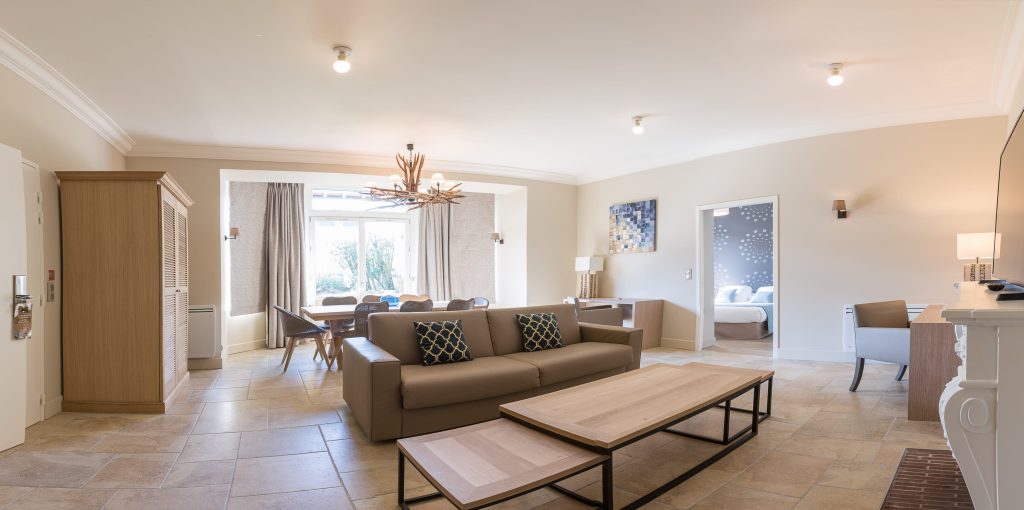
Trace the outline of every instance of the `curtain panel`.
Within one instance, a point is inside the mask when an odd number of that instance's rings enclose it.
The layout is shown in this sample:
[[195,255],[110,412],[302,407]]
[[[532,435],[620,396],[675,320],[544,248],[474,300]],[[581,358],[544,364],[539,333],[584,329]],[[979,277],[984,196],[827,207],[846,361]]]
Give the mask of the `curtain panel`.
[[269,183],[267,190],[266,235],[268,306],[267,323],[268,327],[267,346],[272,349],[285,346],[285,341],[275,305],[299,314],[301,307],[306,305],[306,283],[305,236],[304,185],[292,183]]
[[450,248],[451,244],[452,216],[450,204],[435,204],[421,208],[419,230],[420,245],[418,266],[419,265],[418,293],[428,295],[434,300],[452,300],[451,261]]

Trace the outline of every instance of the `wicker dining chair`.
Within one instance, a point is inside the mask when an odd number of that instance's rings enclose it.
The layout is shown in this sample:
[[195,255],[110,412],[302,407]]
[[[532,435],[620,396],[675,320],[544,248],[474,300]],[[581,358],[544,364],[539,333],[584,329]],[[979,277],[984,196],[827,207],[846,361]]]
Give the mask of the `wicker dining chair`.
[[426,312],[433,311],[433,304],[432,300],[428,298],[426,301],[408,301],[402,303],[399,309],[400,312]]
[[474,309],[474,299],[453,299],[448,302],[446,309],[448,311],[465,311]]
[[381,301],[381,295],[376,295],[368,294],[363,297],[361,302],[364,303],[376,303]]
[[348,329],[342,330],[332,335],[331,353],[328,362],[328,369],[330,369],[332,364],[337,360],[339,369],[341,368],[341,362],[339,358],[342,353],[342,339],[346,338],[361,337],[368,337],[368,316],[373,313],[385,312],[389,311],[389,303],[379,301],[374,303],[361,303],[356,305],[353,314],[353,326]]
[[411,302],[415,301],[420,302],[430,300],[430,296],[426,295],[402,294],[398,297],[400,302]]
[[279,315],[279,319],[286,342],[285,351],[281,361],[284,365],[283,371],[287,371],[297,339],[314,339],[317,349],[326,361],[328,357],[325,349],[324,340],[329,330],[321,326],[287,310],[277,305],[273,305]]
[[474,297],[473,300],[475,308],[487,309],[490,303],[488,298],[482,297]]

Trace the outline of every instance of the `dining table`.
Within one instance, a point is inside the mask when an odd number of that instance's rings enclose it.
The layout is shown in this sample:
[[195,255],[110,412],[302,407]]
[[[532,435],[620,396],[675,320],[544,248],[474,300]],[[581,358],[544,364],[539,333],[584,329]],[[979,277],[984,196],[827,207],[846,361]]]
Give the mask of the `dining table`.
[[[309,306],[301,307],[301,311],[303,315],[315,321],[341,321],[354,319],[354,311],[357,305],[352,304],[348,305]],[[449,301],[433,301],[433,311],[446,311]],[[394,312],[399,311],[400,303],[389,305],[389,311]]]

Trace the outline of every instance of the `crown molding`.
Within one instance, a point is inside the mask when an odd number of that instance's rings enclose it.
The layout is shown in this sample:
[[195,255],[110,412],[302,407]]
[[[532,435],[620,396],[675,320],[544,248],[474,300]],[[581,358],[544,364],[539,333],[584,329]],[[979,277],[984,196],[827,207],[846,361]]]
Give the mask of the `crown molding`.
[[[205,159],[334,165],[395,169],[395,156],[270,148],[193,145],[149,145],[141,144],[134,147],[127,155],[128,157]],[[513,167],[441,160],[430,160],[431,167],[448,172],[483,175],[568,184],[577,184],[578,180],[574,175]]]
[[1015,117],[1017,112],[1008,112],[1015,92],[1020,85],[1022,76],[1024,72],[1024,11],[1017,2],[1010,4],[999,52],[996,60],[997,64],[993,79],[993,101],[1001,111]]
[[125,156],[135,146],[132,138],[109,116],[95,103],[54,68],[47,63],[39,56],[8,33],[0,28],[0,63],[39,89],[69,111]]

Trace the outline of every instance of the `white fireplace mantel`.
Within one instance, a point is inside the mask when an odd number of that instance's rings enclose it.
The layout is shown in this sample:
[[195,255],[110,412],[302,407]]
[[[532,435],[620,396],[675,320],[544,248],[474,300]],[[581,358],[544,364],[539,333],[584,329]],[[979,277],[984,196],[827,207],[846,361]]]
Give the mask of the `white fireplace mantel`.
[[976,510],[1007,510],[1024,508],[1024,394],[1024,301],[996,301],[996,293],[975,282],[958,283],[960,301],[946,306],[942,316],[956,325],[957,339],[956,349],[963,362],[956,377],[947,384],[940,400],[940,416],[946,437],[967,483]]

